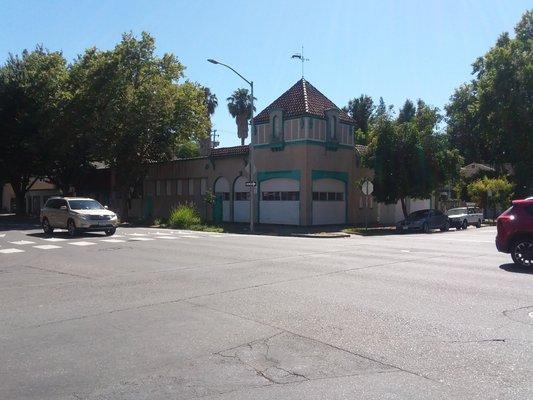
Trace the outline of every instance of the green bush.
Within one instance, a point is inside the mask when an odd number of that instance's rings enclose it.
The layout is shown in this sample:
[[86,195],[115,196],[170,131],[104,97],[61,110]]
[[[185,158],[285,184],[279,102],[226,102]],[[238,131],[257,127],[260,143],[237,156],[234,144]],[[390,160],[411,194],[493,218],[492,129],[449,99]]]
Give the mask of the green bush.
[[200,225],[201,225],[201,218],[198,212],[194,206],[188,204],[184,204],[178,206],[170,211],[170,215],[168,221],[169,226],[173,228],[184,229],[194,229]]

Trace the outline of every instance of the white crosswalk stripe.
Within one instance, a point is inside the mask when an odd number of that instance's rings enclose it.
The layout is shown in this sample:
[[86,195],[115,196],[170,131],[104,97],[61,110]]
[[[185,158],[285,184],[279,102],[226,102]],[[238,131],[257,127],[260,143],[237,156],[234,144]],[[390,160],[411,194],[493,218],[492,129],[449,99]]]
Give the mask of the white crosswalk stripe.
[[36,243],[32,241],[20,240],[19,241],[15,241],[9,242],[16,245],[21,245],[34,244]]
[[[222,237],[226,235],[217,233],[186,231],[184,230],[173,230],[171,231],[146,231],[149,233],[133,232],[131,233],[122,231],[121,234],[113,235],[113,237],[105,237],[100,238],[92,237],[86,239],[91,239],[95,241],[78,240],[64,237],[36,237],[39,241],[52,243],[59,242],[65,242],[73,246],[81,247],[101,244],[110,243],[142,242],[146,241],[163,240],[163,241],[185,239],[196,239],[210,237]],[[22,239],[8,242],[13,245],[20,246],[32,245],[30,246],[37,250],[48,250],[61,249],[65,247],[53,244],[40,244],[36,241]],[[4,248],[0,250],[0,254],[23,253],[27,251],[20,248],[12,247],[14,248]]]
[[61,246],[53,245],[37,245],[32,247],[43,250],[49,250],[62,248]]
[[0,249],[0,253],[4,254],[8,254],[15,253],[25,252],[25,250],[23,250],[15,248],[9,248],[5,249]]

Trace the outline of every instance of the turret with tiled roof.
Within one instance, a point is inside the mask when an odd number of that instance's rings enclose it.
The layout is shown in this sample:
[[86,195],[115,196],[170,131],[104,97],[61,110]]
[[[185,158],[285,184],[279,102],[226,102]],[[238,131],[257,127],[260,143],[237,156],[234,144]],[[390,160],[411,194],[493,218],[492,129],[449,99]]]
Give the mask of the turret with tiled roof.
[[339,117],[342,122],[352,124],[356,123],[353,119],[340,109],[330,100],[310,83],[302,78],[284,93],[257,115],[254,119],[255,124],[269,121],[269,115],[272,110],[283,109],[285,118],[304,116],[309,115],[325,118],[325,111],[332,109],[339,110]]

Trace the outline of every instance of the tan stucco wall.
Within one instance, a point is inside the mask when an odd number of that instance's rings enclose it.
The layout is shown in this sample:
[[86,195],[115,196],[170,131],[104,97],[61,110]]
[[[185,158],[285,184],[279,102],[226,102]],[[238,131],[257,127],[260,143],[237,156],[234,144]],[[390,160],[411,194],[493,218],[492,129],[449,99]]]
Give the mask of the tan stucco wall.
[[[153,200],[153,217],[167,217],[170,209],[182,203],[194,203],[203,217],[211,218],[211,209],[205,203],[201,190],[201,180],[206,178],[206,190],[213,192],[216,179],[222,176],[227,178],[231,187],[238,176],[247,174],[245,167],[246,156],[233,157],[210,159],[206,157],[197,159],[183,160],[155,164],[150,168],[144,183],[144,192],[143,196],[145,200],[150,196]],[[182,195],[177,194],[177,180],[182,180]],[[189,193],[188,179],[193,179],[194,185],[193,193]],[[161,191],[159,196],[156,195],[156,184],[157,180],[161,181]],[[166,195],[166,181],[171,181],[170,195]]]

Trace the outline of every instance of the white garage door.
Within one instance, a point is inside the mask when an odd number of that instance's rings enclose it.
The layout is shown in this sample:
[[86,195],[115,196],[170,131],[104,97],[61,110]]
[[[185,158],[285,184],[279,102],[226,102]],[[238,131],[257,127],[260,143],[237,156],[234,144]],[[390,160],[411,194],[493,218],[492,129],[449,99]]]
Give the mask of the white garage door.
[[346,202],[345,183],[339,180],[331,179],[319,179],[313,181],[313,205],[312,210],[313,216],[312,220],[314,225],[343,224],[346,222]]
[[249,222],[250,212],[250,189],[245,186],[246,179],[244,177],[240,177],[235,181],[234,190],[234,222]]
[[228,181],[225,177],[221,177],[216,180],[215,186],[215,195],[222,197],[222,219],[225,223],[230,221],[230,186]]
[[268,180],[262,182],[260,187],[261,191],[260,196],[260,223],[276,224],[299,225],[300,221],[299,211],[300,207],[300,189],[298,180],[282,178],[277,178]]

